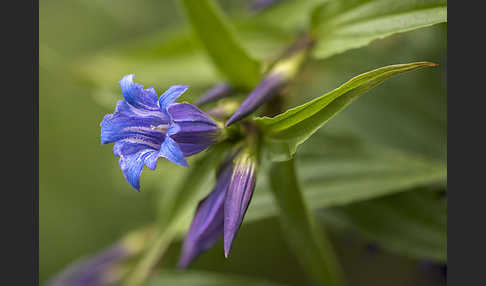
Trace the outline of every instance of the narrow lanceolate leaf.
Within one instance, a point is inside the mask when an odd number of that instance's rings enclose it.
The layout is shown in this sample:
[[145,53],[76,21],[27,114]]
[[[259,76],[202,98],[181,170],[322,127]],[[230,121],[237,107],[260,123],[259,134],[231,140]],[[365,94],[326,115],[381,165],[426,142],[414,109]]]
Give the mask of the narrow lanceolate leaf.
[[216,3],[210,0],[181,0],[182,6],[195,33],[202,43],[217,69],[234,85],[250,88],[257,84],[260,79],[260,63],[256,60],[251,58],[241,45],[237,41],[234,35],[233,28]]
[[391,77],[405,72],[425,67],[437,65],[429,62],[416,62],[414,63],[393,65],[380,68],[357,76],[347,82],[334,90],[300,106],[290,109],[283,113],[272,118],[265,117],[256,119],[256,121],[265,133],[266,137],[266,145],[268,153],[275,160],[286,160],[292,157],[296,150],[296,148],[306,140],[320,128],[326,122],[349,104],[355,99],[374,87]]
[[315,221],[308,209],[297,181],[295,170],[294,160],[273,163],[270,172],[270,177],[271,189],[279,209],[279,217],[287,240],[304,269],[306,269],[314,280],[320,285],[336,286],[344,284],[342,270],[335,256],[331,243],[325,235],[323,229],[317,226]]
[[447,0],[343,0],[345,1],[327,1],[316,8],[313,13],[312,22],[314,35],[318,40],[312,55],[318,58],[325,58],[354,48],[358,48],[369,44],[374,40],[381,39],[397,33],[406,32],[440,23],[447,22]]

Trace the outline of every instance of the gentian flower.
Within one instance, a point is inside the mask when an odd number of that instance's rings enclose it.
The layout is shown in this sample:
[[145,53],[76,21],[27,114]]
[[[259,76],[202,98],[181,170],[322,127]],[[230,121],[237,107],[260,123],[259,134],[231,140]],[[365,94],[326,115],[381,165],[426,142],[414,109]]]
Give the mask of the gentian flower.
[[216,185],[210,194],[199,203],[194,217],[184,242],[178,266],[181,268],[185,268],[198,256],[203,252],[214,245],[222,235],[224,238],[224,249],[225,257],[228,257],[233,242],[240,227],[249,204],[255,187],[256,176],[256,161],[254,156],[247,150],[243,150],[238,153],[222,164],[218,173]]
[[135,75],[131,74],[123,77],[120,84],[124,100],[118,101],[114,114],[107,114],[100,124],[101,128],[101,143],[105,144],[115,142],[113,149],[115,156],[119,156],[119,164],[124,175],[131,186],[138,191],[140,187],[139,182],[140,175],[144,165],[155,171],[158,157],[163,157],[174,163],[183,166],[188,166],[185,157],[196,154],[206,149],[218,140],[221,130],[213,120],[196,106],[188,103],[174,103],[175,100],[187,90],[189,86],[181,85],[172,86],[158,98],[153,86],[145,90],[143,85],[132,82]]
[[281,88],[285,85],[287,81],[287,77],[280,73],[276,72],[270,74],[261,81],[258,86],[254,88],[252,92],[248,95],[242,103],[239,108],[230,118],[225,125],[227,127],[236,122],[244,118],[254,111],[263,104],[267,102],[275,96]]

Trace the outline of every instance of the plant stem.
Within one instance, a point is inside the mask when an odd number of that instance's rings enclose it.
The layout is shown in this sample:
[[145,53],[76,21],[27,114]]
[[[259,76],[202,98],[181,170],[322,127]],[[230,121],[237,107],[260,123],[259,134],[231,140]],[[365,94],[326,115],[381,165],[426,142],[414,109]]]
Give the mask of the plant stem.
[[345,284],[343,272],[334,252],[332,245],[321,226],[318,227],[303,198],[296,176],[294,160],[293,159],[286,161],[273,163],[270,170],[270,174],[271,188],[280,210],[279,216],[282,227],[288,242],[302,265],[319,285],[334,286],[341,286]]

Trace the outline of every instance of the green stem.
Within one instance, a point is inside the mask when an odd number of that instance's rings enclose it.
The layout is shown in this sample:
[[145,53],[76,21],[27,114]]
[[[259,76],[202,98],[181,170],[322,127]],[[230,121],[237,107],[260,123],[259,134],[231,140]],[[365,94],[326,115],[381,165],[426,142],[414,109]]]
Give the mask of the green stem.
[[136,266],[132,274],[128,277],[123,285],[126,286],[138,286],[142,284],[146,279],[150,273],[152,266],[156,264],[159,259],[165,252],[177,234],[176,223],[173,223],[168,226],[168,228],[158,233],[152,245]]
[[319,285],[334,286],[341,286],[345,284],[343,272],[334,252],[332,245],[321,226],[318,227],[305,202],[298,184],[294,163],[294,159],[286,161],[273,163],[270,170],[271,186],[276,201],[280,209],[279,218],[288,242],[292,248],[302,266],[308,271],[311,276]]

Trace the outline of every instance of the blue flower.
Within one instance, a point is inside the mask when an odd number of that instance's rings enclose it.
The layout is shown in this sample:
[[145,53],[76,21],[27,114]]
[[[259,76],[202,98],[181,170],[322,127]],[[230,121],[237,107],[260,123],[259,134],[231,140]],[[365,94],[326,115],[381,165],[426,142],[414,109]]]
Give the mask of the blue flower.
[[163,157],[181,166],[188,166],[185,157],[193,155],[206,149],[216,141],[220,134],[220,128],[210,117],[194,105],[187,103],[174,103],[175,100],[187,90],[189,86],[181,85],[172,86],[159,97],[152,86],[145,90],[143,85],[133,82],[134,74],[123,76],[120,85],[124,99],[118,102],[114,114],[107,114],[100,123],[101,129],[101,144],[115,143],[113,149],[115,156],[119,156],[119,164],[123,173],[129,184],[137,190],[140,190],[139,179],[144,165],[155,171],[158,157]]

